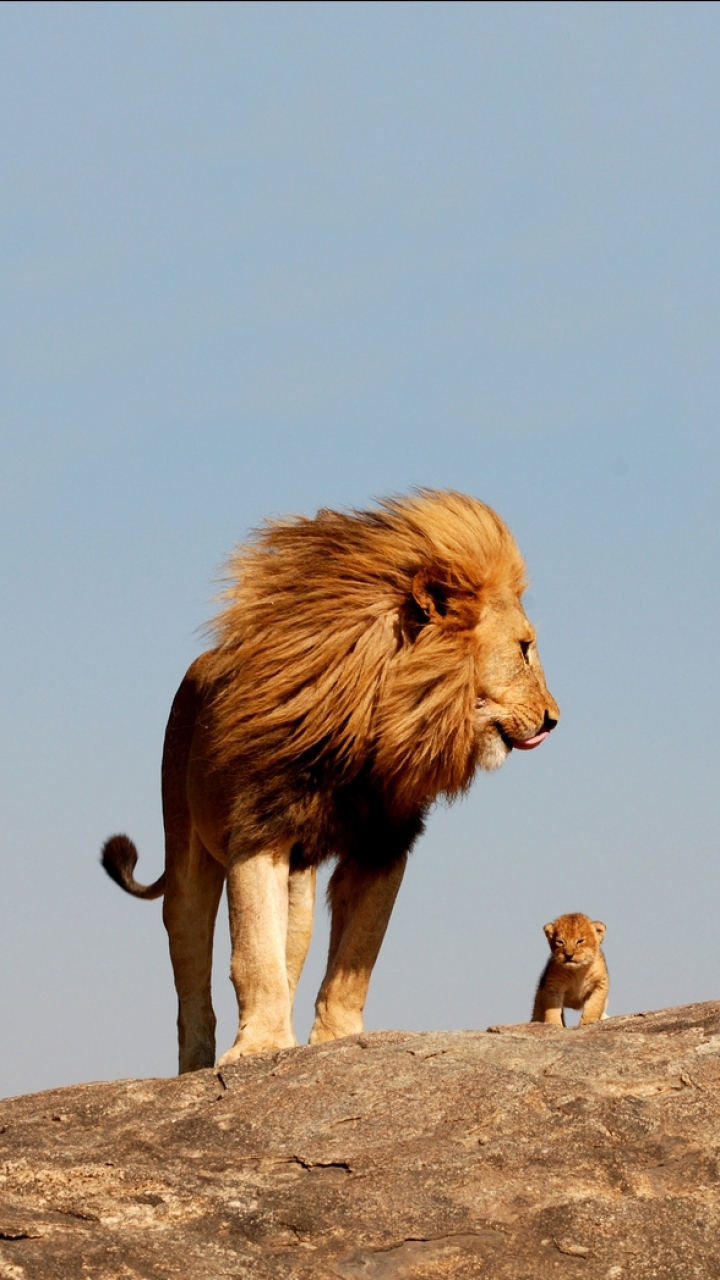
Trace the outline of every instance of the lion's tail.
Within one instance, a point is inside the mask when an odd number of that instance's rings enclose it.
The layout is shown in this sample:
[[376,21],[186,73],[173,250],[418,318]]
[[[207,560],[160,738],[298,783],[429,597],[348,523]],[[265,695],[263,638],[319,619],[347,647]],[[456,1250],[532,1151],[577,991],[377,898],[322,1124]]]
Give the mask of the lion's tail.
[[118,834],[109,838],[104,844],[101,855],[101,863],[107,873],[120,887],[133,896],[147,900],[161,897],[165,889],[165,872],[152,884],[145,886],[136,881],[133,874],[138,858],[138,853],[136,847],[130,838],[123,834]]

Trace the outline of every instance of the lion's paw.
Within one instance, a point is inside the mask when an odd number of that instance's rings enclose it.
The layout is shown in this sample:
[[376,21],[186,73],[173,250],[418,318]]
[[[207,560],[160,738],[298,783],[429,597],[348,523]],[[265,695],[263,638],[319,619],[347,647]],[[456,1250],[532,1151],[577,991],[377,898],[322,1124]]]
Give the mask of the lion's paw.
[[324,1020],[317,1019],[310,1033],[309,1044],[323,1043],[352,1035],[361,1034],[364,1029],[362,1018],[355,1016],[347,1016],[349,1017]]
[[236,1063],[244,1057],[257,1053],[296,1047],[297,1041],[294,1035],[249,1034],[245,1032],[241,1032],[233,1046],[218,1059],[217,1067],[224,1067]]

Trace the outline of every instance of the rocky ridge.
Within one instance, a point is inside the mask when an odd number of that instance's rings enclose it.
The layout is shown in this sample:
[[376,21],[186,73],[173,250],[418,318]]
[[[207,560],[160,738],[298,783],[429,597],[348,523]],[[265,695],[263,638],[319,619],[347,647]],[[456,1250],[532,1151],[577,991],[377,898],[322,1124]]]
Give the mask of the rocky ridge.
[[259,1055],[231,1068],[176,1078],[82,1085],[0,1102],[0,1280],[147,1280],[151,1278],[296,1280],[416,1280],[486,1276],[495,1280],[720,1278],[720,1001],[605,1021],[576,1031],[527,1024],[473,1032],[419,1034],[376,1032],[325,1045]]

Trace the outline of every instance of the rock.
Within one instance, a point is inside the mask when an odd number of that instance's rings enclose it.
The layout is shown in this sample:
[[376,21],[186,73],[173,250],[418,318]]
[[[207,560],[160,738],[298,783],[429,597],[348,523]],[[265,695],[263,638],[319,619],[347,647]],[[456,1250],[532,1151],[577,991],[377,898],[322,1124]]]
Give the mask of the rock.
[[416,1280],[486,1276],[495,1280],[720,1278],[720,1002],[615,1019],[572,1031],[531,1024],[457,1033],[372,1033],[325,1045],[259,1055],[232,1067],[177,1078],[83,1085],[0,1102],[0,1279],[5,1280],[135,1280],[141,1278],[293,1280]]

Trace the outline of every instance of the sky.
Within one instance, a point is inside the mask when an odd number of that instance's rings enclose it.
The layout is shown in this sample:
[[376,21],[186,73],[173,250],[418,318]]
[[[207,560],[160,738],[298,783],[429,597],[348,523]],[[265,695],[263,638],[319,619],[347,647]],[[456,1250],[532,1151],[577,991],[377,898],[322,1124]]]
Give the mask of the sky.
[[[562,724],[539,751],[514,755],[453,807],[438,805],[412,857],[370,989],[365,1025],[416,1030],[470,1028],[527,1020],[547,950],[542,924],[569,910],[605,921],[611,1015],[719,997],[720,964],[718,577],[720,210],[720,8],[716,2],[288,3],[6,3],[0,6],[0,590],[2,594],[0,917],[1,1095],[97,1079],[173,1074],[176,1069],[175,999],[160,906],[123,896],[98,867],[99,847],[110,833],[127,830],[140,848],[139,879],[154,880],[163,864],[159,769],[166,715],[186,667],[202,649],[225,557],[266,516],[356,506],[421,485],[465,490],[496,507],[518,537],[532,582],[525,601]],[[235,1039],[226,908],[220,907],[214,978],[220,1052]],[[323,901],[297,1003],[297,1034],[307,1037],[328,942]]]

